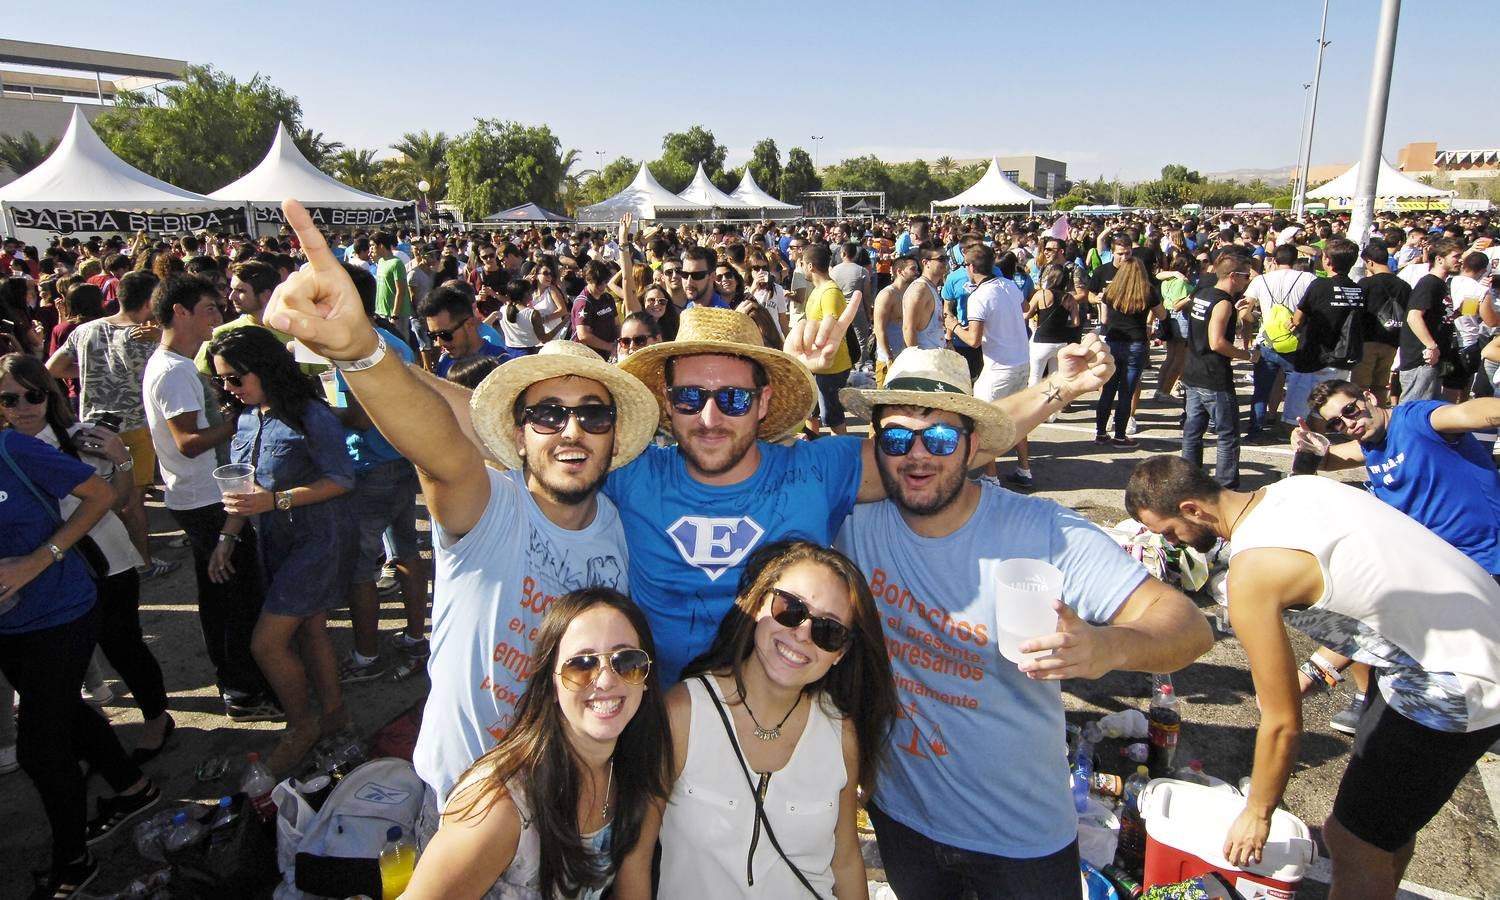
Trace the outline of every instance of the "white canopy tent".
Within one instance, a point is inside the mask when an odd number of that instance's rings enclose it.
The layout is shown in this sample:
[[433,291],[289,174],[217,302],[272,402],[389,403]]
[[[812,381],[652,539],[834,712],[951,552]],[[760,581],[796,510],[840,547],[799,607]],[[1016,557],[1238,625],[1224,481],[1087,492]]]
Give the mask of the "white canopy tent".
[[747,166],[739,186],[729,195],[747,207],[758,211],[761,216],[771,218],[789,218],[800,214],[802,210],[799,205],[782,202],[759,187]]
[[257,225],[277,227],[285,222],[279,207],[285,198],[298,198],[309,210],[318,224],[331,227],[372,227],[414,217],[415,205],[355,189],[327,175],[307,160],[297,148],[284,124],[279,124],[268,154],[258,166],[244,176],[209,195],[219,200],[250,206]]
[[666,219],[693,220],[708,218],[712,212],[712,207],[683,199],[664,188],[652,175],[643,162],[635,179],[624,189],[612,197],[598,203],[579,209],[576,218],[579,223],[598,223],[618,221],[626,212],[632,213],[637,221]]
[[681,199],[712,208],[726,218],[731,218],[738,214],[750,213],[751,208],[720,190],[707,176],[702,164],[699,163],[694,178],[686,188],[678,194]]
[[933,208],[964,207],[987,208],[1000,207],[1028,207],[1049,205],[1050,201],[1026,191],[1003,175],[1000,169],[997,158],[993,157],[984,175],[972,186],[954,197],[932,203]]
[[[1377,176],[1376,197],[1377,204],[1384,205],[1401,200],[1451,198],[1456,192],[1429,186],[1407,176],[1391,166],[1382,156]],[[1307,198],[1330,201],[1330,208],[1350,208],[1358,191],[1360,164],[1356,163],[1332,181],[1306,193]]]
[[134,168],[108,149],[76,106],[68,128],[55,150],[36,168],[0,189],[0,223],[7,234],[40,243],[51,233],[71,234],[130,233],[141,230],[156,233],[172,233],[223,228],[240,229],[244,227],[243,210],[228,208],[234,205],[176,187]]

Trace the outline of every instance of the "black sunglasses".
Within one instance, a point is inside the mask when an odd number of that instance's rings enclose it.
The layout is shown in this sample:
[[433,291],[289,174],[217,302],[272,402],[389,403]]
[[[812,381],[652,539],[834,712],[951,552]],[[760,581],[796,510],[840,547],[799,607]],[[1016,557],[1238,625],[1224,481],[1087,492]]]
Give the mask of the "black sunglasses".
[[811,620],[811,639],[816,646],[828,652],[837,652],[845,647],[852,638],[852,629],[836,619],[812,615],[807,603],[795,595],[774,586],[771,590],[773,596],[771,612],[773,620],[785,627],[795,629],[805,621]]
[[444,330],[432,330],[430,333],[435,340],[446,342],[451,342],[455,336],[472,316],[466,316],[451,328]]
[[243,386],[243,374],[234,374],[232,375],[217,375],[213,376],[213,381],[222,388],[226,385],[238,388]]
[[531,425],[538,434],[553,434],[565,429],[570,416],[576,419],[583,430],[591,434],[606,434],[613,428],[616,417],[616,409],[613,405],[593,403],[569,406],[553,403],[542,403],[526,407],[523,412],[522,421]]
[[928,454],[935,456],[950,456],[956,451],[960,437],[967,433],[967,429],[947,424],[934,424],[920,430],[896,425],[881,426],[876,432],[876,445],[881,453],[890,456],[905,456],[910,450],[919,435]]
[[622,682],[637,686],[643,684],[653,663],[648,653],[641,648],[626,648],[607,653],[584,654],[564,660],[558,673],[565,687],[573,691],[582,691],[594,684],[602,673],[604,667],[608,666]]
[[1344,433],[1347,428],[1346,421],[1352,419],[1368,415],[1368,411],[1362,408],[1359,400],[1353,400],[1343,406],[1336,415],[1325,419],[1327,426],[1337,433]]
[[688,271],[690,270],[681,270],[680,274],[692,280],[700,280],[707,277],[710,274],[708,270]]
[[711,397],[720,412],[728,416],[739,417],[746,415],[750,410],[754,398],[761,393],[760,389],[733,387],[715,389],[693,386],[676,386],[668,388],[668,396],[675,411],[687,415],[696,415],[704,409]]
[[8,409],[17,407],[23,398],[28,405],[42,405],[46,403],[48,395],[46,391],[38,389],[27,389],[20,394],[14,393],[0,393],[0,407]]
[[668,276],[676,276],[681,274],[681,268],[669,268],[663,267],[661,270],[662,274]]
[[617,343],[622,347],[631,349],[648,346],[652,338],[650,335],[642,335],[630,337],[622,336],[617,339]]

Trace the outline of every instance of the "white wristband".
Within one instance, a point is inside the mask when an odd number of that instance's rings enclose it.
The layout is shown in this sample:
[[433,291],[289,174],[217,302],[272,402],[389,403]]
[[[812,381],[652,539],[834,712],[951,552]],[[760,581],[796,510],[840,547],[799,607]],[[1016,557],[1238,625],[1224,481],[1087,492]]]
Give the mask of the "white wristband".
[[377,348],[370,354],[360,359],[350,361],[334,359],[330,360],[334,367],[345,372],[356,372],[371,368],[378,364],[385,356],[387,351],[384,340],[377,337]]

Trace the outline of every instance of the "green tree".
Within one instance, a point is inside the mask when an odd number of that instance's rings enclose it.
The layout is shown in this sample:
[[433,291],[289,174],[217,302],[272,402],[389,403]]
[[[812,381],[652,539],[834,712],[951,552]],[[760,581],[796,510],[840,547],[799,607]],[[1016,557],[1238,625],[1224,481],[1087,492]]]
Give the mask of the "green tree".
[[625,188],[635,177],[639,169],[639,162],[627,157],[619,157],[585,180],[579,199],[579,207],[599,202],[612,196]]
[[1168,164],[1161,169],[1161,181],[1182,182],[1189,184],[1200,184],[1205,180],[1201,174],[1196,171],[1190,171],[1185,166],[1178,164]]
[[753,178],[762,189],[773,196],[779,193],[782,174],[782,168],[776,143],[771,137],[758,142],[753,148],[751,158],[747,166]]
[[244,83],[210,66],[193,65],[186,68],[181,83],[159,89],[166,102],[161,106],[141,93],[123,92],[117,96],[117,105],[99,116],[93,124],[102,139],[119,157],[149,174],[186,189],[199,192],[214,191],[245,174],[263,159],[280,122],[295,135],[302,133],[300,103],[259,74]]
[[802,193],[822,189],[822,182],[809,155],[803,148],[793,147],[788,153],[788,159],[782,173],[779,198],[785,202],[796,202]]
[[525,126],[519,123],[494,119],[476,119],[475,128],[454,140],[448,148],[446,156],[449,169],[448,201],[459,206],[468,220],[475,220],[494,212],[528,201],[552,208],[559,206],[559,197],[564,175],[560,143],[547,126]]
[[891,180],[887,195],[887,208],[899,210],[926,210],[932,201],[951,196],[933,175],[932,170],[924,161],[918,160],[889,165]]
[[376,151],[345,148],[335,155],[331,162],[334,177],[353,188],[378,194],[381,189],[380,178],[383,166],[375,158]]
[[299,127],[292,131],[293,141],[305,158],[315,166],[325,171],[331,167],[333,157],[345,147],[343,143],[326,139],[323,132]]
[[938,158],[933,164],[932,170],[939,175],[947,176],[953,174],[958,168],[956,162],[950,157],[946,155]]
[[721,175],[727,149],[716,140],[712,132],[698,125],[694,125],[685,132],[670,132],[662,140],[663,156],[647,165],[654,176],[666,188],[675,193],[684,189],[691,181],[700,163],[711,180]]
[[0,164],[18,176],[24,175],[45,160],[57,146],[59,140],[55,137],[44,142],[30,130],[15,136],[0,136]]
[[446,196],[448,172],[446,153],[450,140],[443,131],[432,134],[424,130],[405,133],[400,141],[389,147],[401,155],[390,167],[388,183],[394,193],[414,197],[418,195],[417,183],[426,180],[429,185],[428,198],[434,202],[442,200]]

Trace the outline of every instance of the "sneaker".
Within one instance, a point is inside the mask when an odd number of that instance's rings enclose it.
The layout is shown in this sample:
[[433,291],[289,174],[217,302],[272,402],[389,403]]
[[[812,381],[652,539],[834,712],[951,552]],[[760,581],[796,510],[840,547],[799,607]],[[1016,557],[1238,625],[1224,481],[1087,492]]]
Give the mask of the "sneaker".
[[360,664],[351,653],[340,664],[338,673],[339,681],[346,684],[366,682],[379,679],[385,672],[386,668],[384,661],[378,656],[368,663]]
[[189,537],[184,535],[173,538],[168,541],[168,546],[173,549],[191,549],[191,541]]
[[1354,693],[1351,697],[1349,704],[1329,721],[1329,727],[1341,733],[1352,735],[1356,733],[1357,727],[1365,702],[1364,694]]
[[376,581],[377,592],[383,594],[389,594],[399,590],[399,582],[396,568],[393,563],[387,562],[382,568],[381,574]]
[[120,795],[110,798],[98,798],[96,816],[88,822],[86,829],[86,841],[88,845],[93,845],[119,831],[132,820],[159,802],[161,798],[161,792],[154,783],[148,781],[144,789],[132,795]]
[[230,701],[226,702],[226,715],[231,721],[240,722],[280,721],[284,716],[283,710],[275,703],[265,699],[252,700],[240,702]]
[[81,692],[82,699],[96,706],[102,706],[111,702],[115,699],[115,695],[108,682],[103,682],[92,688],[84,687]]
[[181,563],[176,561],[155,560],[150,563],[145,563],[135,567],[136,574],[143,580],[153,579],[167,575],[175,571],[180,567]]
[[78,896],[84,888],[94,880],[99,873],[99,865],[90,852],[86,852],[82,859],[55,867],[37,879],[36,887],[30,897],[46,900],[57,900]]
[[1128,448],[1133,448],[1139,446],[1138,441],[1128,437],[1114,437],[1109,439],[1109,443],[1115,447]]
[[430,656],[430,646],[428,638],[421,638],[414,640],[408,639],[404,631],[399,631],[392,634],[389,643],[391,648],[401,653],[425,660]]
[[1094,444],[1106,444],[1110,443],[1110,438],[1106,435],[1101,433],[1094,436]]
[[419,674],[425,670],[427,656],[416,656],[403,654],[391,665],[387,673],[390,680],[396,682],[404,681]]
[[1135,435],[1139,433],[1140,429],[1138,424],[1136,418],[1132,416],[1128,420],[1125,432],[1128,435]]
[[18,770],[19,766],[17,755],[17,749],[15,745],[11,745],[4,747],[0,747],[0,775],[10,774]]
[[1018,470],[1007,476],[1007,481],[1018,486],[1029,487],[1034,485],[1034,476],[1029,472],[1025,472]]

